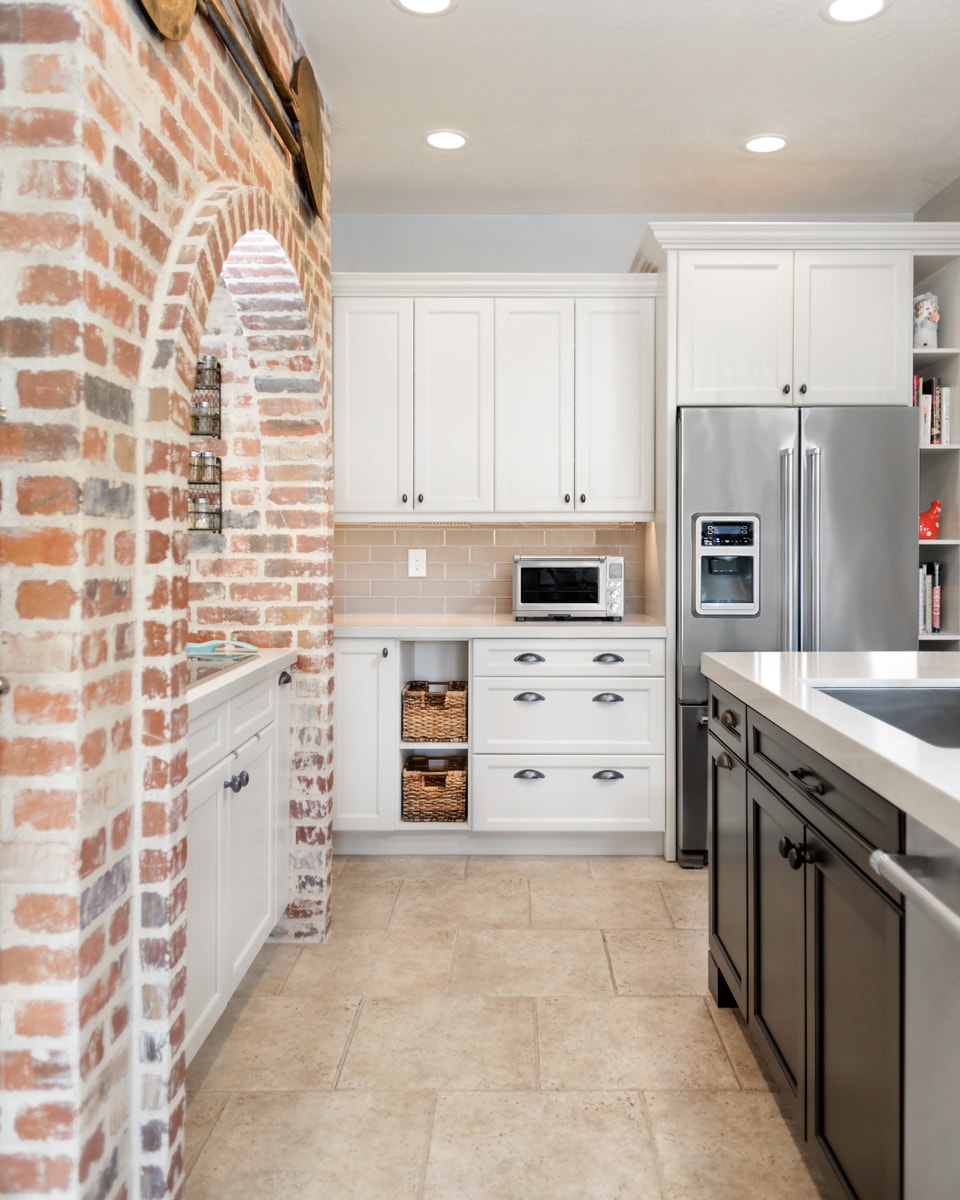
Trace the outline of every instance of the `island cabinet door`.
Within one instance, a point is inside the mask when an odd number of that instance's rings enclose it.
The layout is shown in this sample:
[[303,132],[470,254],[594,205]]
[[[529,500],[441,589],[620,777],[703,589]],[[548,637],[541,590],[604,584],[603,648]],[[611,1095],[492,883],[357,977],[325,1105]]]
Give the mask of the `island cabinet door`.
[[709,969],[718,971],[730,995],[719,985],[715,991],[718,1004],[729,1005],[732,998],[745,1018],[747,1014],[747,929],[748,925],[747,774],[744,764],[711,733],[708,737],[708,861],[710,865],[709,918],[710,951],[713,961]]
[[749,1003],[750,1021],[754,1026],[757,1047],[765,1060],[785,1111],[789,1114],[800,1137],[804,1135],[805,1089],[805,943],[804,932],[805,876],[802,854],[804,826],[798,815],[750,772],[748,776],[748,833],[750,844],[752,889],[749,906],[749,949],[752,960]]
[[807,1043],[808,1047],[807,1142],[815,1157],[820,1158],[826,1176],[839,1177],[843,1185],[835,1194],[866,1200],[897,1200],[901,1195],[901,983],[903,914],[892,901],[822,838],[807,829]]

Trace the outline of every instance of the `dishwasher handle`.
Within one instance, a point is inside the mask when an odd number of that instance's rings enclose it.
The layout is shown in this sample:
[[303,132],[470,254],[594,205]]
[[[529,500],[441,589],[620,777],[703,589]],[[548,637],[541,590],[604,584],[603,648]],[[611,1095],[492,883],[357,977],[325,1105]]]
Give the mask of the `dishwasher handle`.
[[881,850],[874,850],[869,857],[870,864],[874,871],[895,886],[906,898],[914,903],[939,926],[960,943],[960,915],[925,887],[909,867],[921,865],[924,861],[923,857],[913,856],[893,856]]

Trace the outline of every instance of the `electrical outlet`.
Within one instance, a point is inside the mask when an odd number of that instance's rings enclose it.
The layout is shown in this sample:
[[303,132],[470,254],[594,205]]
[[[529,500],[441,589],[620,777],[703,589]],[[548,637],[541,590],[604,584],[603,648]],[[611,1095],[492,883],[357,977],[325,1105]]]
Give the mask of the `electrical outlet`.
[[426,566],[426,549],[408,549],[408,577],[412,578],[417,577],[425,577],[427,573]]

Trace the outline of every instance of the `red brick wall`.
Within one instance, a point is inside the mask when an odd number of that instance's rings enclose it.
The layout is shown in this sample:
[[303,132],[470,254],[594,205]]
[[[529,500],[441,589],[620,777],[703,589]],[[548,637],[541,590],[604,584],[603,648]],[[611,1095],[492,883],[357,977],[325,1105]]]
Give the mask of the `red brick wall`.
[[[269,644],[288,636],[300,651],[297,708],[304,732],[292,804],[316,797],[308,863],[285,933],[322,933],[326,923],[325,814],[330,677],[323,539],[329,536],[329,222],[309,215],[288,161],[208,25],[198,16],[183,43],[159,40],[133,0],[0,6],[0,145],[3,167],[0,220],[0,392],[8,417],[0,427],[0,549],[4,559],[0,671],[13,688],[0,702],[0,823],[5,875],[0,907],[0,1066],[0,1177],[8,1193],[152,1197],[183,1195],[186,726],[184,645],[188,632],[186,491],[189,391],[216,284],[234,245],[253,230],[267,231],[310,338],[294,377],[312,380],[311,416],[296,429],[260,428],[260,449],[235,457],[260,462],[264,488],[274,487],[269,447],[294,447],[276,454],[301,494],[262,500],[301,523],[296,538],[317,538],[310,591],[298,598],[309,618],[261,605],[262,626],[244,629]],[[284,71],[298,52],[279,6],[266,1],[260,19]],[[284,579],[306,550],[295,544],[275,568]],[[250,378],[264,378],[273,352],[263,346]]]

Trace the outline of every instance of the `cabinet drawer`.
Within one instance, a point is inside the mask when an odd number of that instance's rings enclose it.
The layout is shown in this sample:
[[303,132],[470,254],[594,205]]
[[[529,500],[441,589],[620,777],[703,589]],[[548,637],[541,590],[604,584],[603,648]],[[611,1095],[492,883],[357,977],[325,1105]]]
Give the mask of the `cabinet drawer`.
[[615,679],[603,678],[543,680],[527,682],[512,678],[475,678],[472,700],[474,750],[479,753],[537,752],[542,753],[662,753],[664,746],[664,681],[660,679]]
[[220,704],[197,717],[190,717],[188,730],[187,751],[188,781],[198,778],[224,757],[230,751],[230,738],[228,722],[228,704]]
[[664,827],[665,802],[664,798],[665,772],[663,756],[511,755],[474,755],[472,760],[471,787],[474,829],[490,831],[565,831],[612,830],[661,831]]
[[[903,817],[897,808],[768,720],[751,711],[748,726],[748,765],[801,813],[807,821],[820,828],[862,869],[866,870],[866,850],[849,843],[849,832],[869,848],[876,847],[895,853],[903,849]],[[831,829],[831,816],[840,822],[843,828]]]
[[711,684],[708,704],[709,732],[742,759],[746,759],[747,708],[744,703],[715,684]]
[[595,637],[580,639],[559,639],[534,635],[524,639],[475,639],[473,645],[473,674],[482,676],[557,677],[580,675],[615,677],[632,676],[656,676],[665,674],[665,648],[663,638],[604,638],[599,634]]
[[230,718],[230,734],[231,746],[235,748],[259,731],[275,720],[278,679],[272,678],[249,688],[229,700]]

